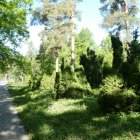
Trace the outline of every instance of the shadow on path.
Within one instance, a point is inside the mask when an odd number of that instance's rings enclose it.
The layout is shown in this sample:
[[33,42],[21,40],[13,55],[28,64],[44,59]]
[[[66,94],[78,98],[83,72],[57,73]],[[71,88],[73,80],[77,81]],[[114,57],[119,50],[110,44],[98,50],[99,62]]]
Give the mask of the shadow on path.
[[29,140],[29,138],[25,133],[23,126],[22,126],[20,121],[17,115],[17,113],[12,102],[12,100],[5,85],[5,83],[0,82],[0,140]]

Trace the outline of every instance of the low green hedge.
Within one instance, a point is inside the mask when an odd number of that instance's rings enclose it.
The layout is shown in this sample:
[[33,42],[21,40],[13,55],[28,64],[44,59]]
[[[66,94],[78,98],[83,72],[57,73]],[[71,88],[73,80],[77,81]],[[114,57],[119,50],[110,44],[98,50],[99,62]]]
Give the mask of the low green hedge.
[[133,89],[129,89],[125,88],[123,84],[123,80],[117,76],[116,76],[112,75],[114,76],[109,76],[104,79],[103,82],[102,87],[101,85],[101,90],[100,94],[98,98],[98,102],[102,111],[105,113],[118,112],[124,112],[131,111],[136,109],[137,100],[137,96],[134,91]]

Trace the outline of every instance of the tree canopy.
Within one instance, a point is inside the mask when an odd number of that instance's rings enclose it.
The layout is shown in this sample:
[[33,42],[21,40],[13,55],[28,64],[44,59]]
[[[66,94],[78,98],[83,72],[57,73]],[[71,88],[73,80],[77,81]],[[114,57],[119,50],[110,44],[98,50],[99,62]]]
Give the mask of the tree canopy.
[[[104,18],[102,24],[102,26],[110,31],[119,31],[126,30],[124,31],[128,32],[128,30],[132,29],[139,23],[139,19],[137,18],[136,17],[137,14],[139,9],[138,10],[137,0],[100,0],[102,7],[101,6],[100,11],[102,15]],[[129,33],[130,35],[130,32]]]
[[3,1],[1,0],[0,3],[0,17],[1,15],[0,22],[0,35],[1,33],[0,41],[6,44],[7,42],[13,45],[19,45],[21,41],[29,36],[27,29],[27,20],[26,20],[28,12],[30,8],[32,0],[15,0],[17,1],[9,0],[10,1],[5,0]]
[[13,56],[17,54],[14,49],[15,47],[20,45],[21,42],[29,37],[29,34],[27,25],[27,21],[26,19],[30,9],[31,3],[32,5],[32,0],[0,0],[0,35],[1,33],[0,40],[0,55],[1,53],[0,59],[1,69],[5,70],[3,68],[9,65],[7,64],[13,62],[11,61],[17,58]]

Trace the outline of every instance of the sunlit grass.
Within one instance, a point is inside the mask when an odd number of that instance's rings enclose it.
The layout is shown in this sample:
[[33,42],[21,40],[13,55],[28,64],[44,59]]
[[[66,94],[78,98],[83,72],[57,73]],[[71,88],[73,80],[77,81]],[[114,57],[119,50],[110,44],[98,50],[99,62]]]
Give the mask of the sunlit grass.
[[54,100],[51,92],[38,91],[32,92],[26,87],[22,86],[12,87],[9,86],[9,90],[13,98],[19,112],[20,117],[22,120],[28,133],[29,133],[33,140],[105,140],[103,139],[110,140],[140,140],[140,114],[138,113],[131,112],[128,114],[123,113],[110,115],[104,115],[99,111],[97,103],[96,98],[76,99],[77,100],[71,99],[66,99]]
[[65,99],[61,99],[57,101],[54,101],[47,109],[47,113],[51,115],[57,115],[72,111],[80,111],[78,112],[82,111],[86,111],[86,106],[83,104],[79,105],[81,104],[78,104],[80,100],[74,100],[70,99],[72,100]]

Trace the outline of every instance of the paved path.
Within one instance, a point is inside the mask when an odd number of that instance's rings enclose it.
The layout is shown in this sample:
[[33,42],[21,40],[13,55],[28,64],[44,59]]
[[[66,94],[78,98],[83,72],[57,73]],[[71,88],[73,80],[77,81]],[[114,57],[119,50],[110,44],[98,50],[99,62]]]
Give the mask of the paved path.
[[25,133],[23,126],[21,124],[14,107],[12,101],[12,100],[5,85],[5,83],[0,82],[0,140],[29,140],[29,138]]

